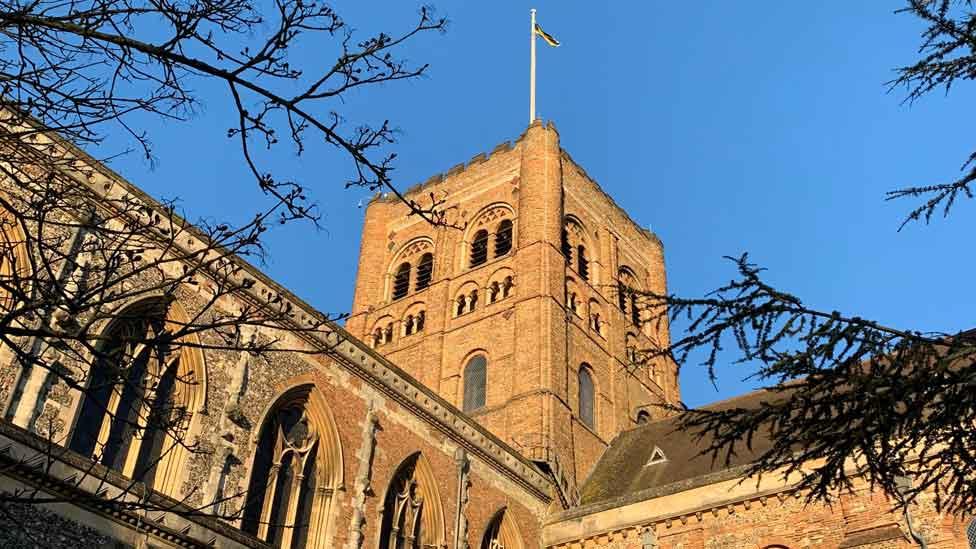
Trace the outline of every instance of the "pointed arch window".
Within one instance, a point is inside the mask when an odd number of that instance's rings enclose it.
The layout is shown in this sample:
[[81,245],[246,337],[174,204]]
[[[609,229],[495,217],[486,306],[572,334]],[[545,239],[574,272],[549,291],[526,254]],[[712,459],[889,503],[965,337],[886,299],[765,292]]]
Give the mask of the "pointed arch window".
[[513,237],[513,225],[511,220],[505,219],[499,223],[496,231],[495,240],[495,257],[500,257],[509,253],[512,249]]
[[579,414],[582,422],[591,428],[595,428],[594,399],[594,385],[592,376],[589,365],[585,363],[580,368],[578,374],[578,398]]
[[172,335],[186,319],[176,305],[160,299],[130,307],[118,315],[102,336],[105,343],[96,350],[96,359],[91,369],[89,383],[69,448],[92,458],[122,474],[145,483],[147,487],[174,495],[179,485],[179,470],[186,457],[186,436],[193,414],[202,396],[202,357],[182,339],[174,340]]
[[30,265],[26,238],[15,215],[0,205],[0,310],[10,311],[20,294],[25,291],[30,279]]
[[418,264],[416,277],[415,290],[418,291],[425,289],[430,285],[432,279],[434,258],[432,253],[426,253],[421,258]]
[[524,549],[524,544],[520,534],[514,521],[509,515],[506,509],[502,509],[493,517],[486,530],[481,542],[480,549]]
[[410,457],[400,466],[390,482],[382,507],[383,513],[380,526],[380,549],[423,549],[446,546],[443,533],[444,527],[443,513],[436,490],[434,478],[422,455],[418,453]]
[[650,422],[651,417],[649,412],[645,410],[640,410],[637,415],[636,420],[636,424],[642,425]]
[[476,233],[472,242],[470,260],[470,267],[474,267],[486,263],[488,256],[488,246],[489,234],[487,230],[483,229]]
[[266,418],[260,432],[243,512],[242,529],[275,547],[296,549],[325,547],[326,531],[334,490],[341,485],[341,452],[334,423],[319,397],[314,397],[310,385],[290,390],[282,397]]
[[486,400],[487,364],[486,358],[482,355],[477,355],[469,360],[464,370],[464,390],[462,408],[464,412],[471,412],[479,409],[485,406]]
[[403,298],[408,294],[410,285],[410,277],[411,265],[407,262],[403,262],[397,269],[394,278],[392,297],[395,300]]

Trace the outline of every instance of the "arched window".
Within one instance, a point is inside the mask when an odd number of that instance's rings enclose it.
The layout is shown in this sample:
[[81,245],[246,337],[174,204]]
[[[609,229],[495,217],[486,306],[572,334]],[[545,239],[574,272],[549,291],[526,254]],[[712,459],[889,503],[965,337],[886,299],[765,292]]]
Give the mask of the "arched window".
[[194,413],[204,395],[202,357],[188,337],[173,341],[170,336],[186,323],[186,316],[178,306],[160,299],[127,308],[115,318],[103,335],[105,343],[96,350],[96,359],[91,369],[89,384],[69,447],[75,451],[94,458],[104,465],[159,491],[175,496],[179,487],[179,470],[186,455],[186,434]]
[[417,453],[406,459],[397,470],[391,481],[384,499],[380,530],[379,549],[422,549],[438,547],[446,547],[444,532],[444,518],[439,496],[436,490],[436,482],[428,464],[421,454]]
[[969,545],[969,549],[976,549],[976,517],[969,522],[966,530],[967,538]]
[[404,262],[397,268],[394,279],[392,298],[395,300],[403,298],[408,294],[410,285],[410,275],[411,267],[410,263]]
[[513,225],[511,220],[506,219],[500,222],[497,228],[495,238],[495,257],[500,257],[509,253],[512,249],[513,233]]
[[574,280],[571,278],[567,278],[565,285],[565,302],[566,308],[578,316],[582,316],[580,313],[580,299],[576,289]]
[[636,419],[636,423],[640,425],[648,423],[650,421],[651,417],[649,412],[645,410],[640,410],[637,415]]
[[489,234],[487,230],[482,229],[476,233],[472,242],[470,258],[470,267],[474,267],[483,264],[487,261],[488,253],[488,244]]
[[425,320],[425,311],[422,310],[410,309],[416,312],[406,315],[401,322],[402,324],[402,336],[409,336],[423,331]]
[[567,297],[567,305],[572,312],[579,315],[579,306],[578,297],[576,292],[570,292]]
[[637,363],[639,358],[637,338],[632,334],[628,333],[625,337],[625,349],[627,360],[631,363]]
[[426,253],[421,258],[418,264],[416,277],[415,290],[418,291],[425,289],[430,285],[432,279],[434,258],[432,253]]
[[640,326],[641,322],[641,313],[638,307],[638,292],[637,277],[629,267],[623,266],[618,270],[618,294],[619,308],[624,314],[625,318],[629,315],[630,322],[636,326]]
[[308,385],[289,390],[271,409],[262,425],[254,458],[243,514],[242,529],[275,547],[288,548],[326,548],[326,533],[334,489],[342,485],[342,461],[338,435],[331,415],[320,396]]
[[578,378],[578,394],[579,414],[582,422],[591,428],[595,428],[594,399],[594,386],[592,376],[589,365],[584,363],[579,369]]
[[569,239],[569,235],[568,230],[564,228],[561,234],[561,250],[566,260],[567,264],[572,264],[572,251],[573,249]]
[[506,298],[510,296],[513,288],[514,288],[514,282],[512,276],[506,276],[503,281],[502,286],[502,298]]
[[0,206],[0,310],[11,310],[14,306],[19,294],[25,291],[30,279],[29,273],[31,269],[27,247],[27,240],[15,215],[8,212],[6,208]]
[[602,337],[606,337],[606,319],[603,318],[602,313],[602,308],[596,300],[591,300],[589,304],[589,324],[591,329],[596,333]]
[[506,509],[502,509],[493,517],[485,531],[480,547],[480,549],[524,549],[524,544],[522,538],[514,521],[509,515]]
[[483,355],[478,355],[469,360],[464,370],[463,402],[462,407],[463,411],[468,412],[474,411],[485,406],[486,401],[487,361]]
[[577,246],[577,271],[583,280],[589,280],[589,261],[586,256],[585,246],[581,244]]

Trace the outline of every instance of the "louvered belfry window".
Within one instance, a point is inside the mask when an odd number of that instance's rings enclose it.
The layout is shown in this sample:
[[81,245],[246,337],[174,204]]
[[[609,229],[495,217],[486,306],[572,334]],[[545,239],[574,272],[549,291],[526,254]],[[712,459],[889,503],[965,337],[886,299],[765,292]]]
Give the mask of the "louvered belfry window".
[[476,234],[472,242],[470,261],[470,266],[473,267],[483,264],[487,261],[488,251],[488,238],[489,236],[487,230],[479,230]]
[[394,300],[403,298],[407,295],[409,291],[410,273],[411,267],[409,263],[402,263],[397,269],[394,279],[392,296]]
[[430,285],[432,278],[434,258],[432,254],[428,253],[423,255],[417,266],[417,271],[415,289],[419,291],[426,288]]
[[579,371],[579,387],[578,391],[579,407],[579,414],[582,421],[591,428],[595,428],[594,405],[594,388],[592,376],[589,370],[588,365],[584,364]]
[[474,357],[469,361],[464,370],[464,387],[463,404],[462,408],[464,412],[470,412],[481,408],[485,405],[486,399],[486,377],[487,361],[484,356],[480,355]]
[[500,257],[509,253],[512,248],[513,234],[513,225],[511,221],[506,219],[501,222],[498,226],[495,238],[495,257]]
[[578,264],[577,271],[581,277],[585,280],[589,280],[589,273],[588,269],[589,261],[586,256],[585,252],[585,248],[582,244],[577,247],[577,260]]
[[572,264],[572,247],[569,241],[568,231],[563,228],[561,238],[561,250],[566,260],[567,264]]

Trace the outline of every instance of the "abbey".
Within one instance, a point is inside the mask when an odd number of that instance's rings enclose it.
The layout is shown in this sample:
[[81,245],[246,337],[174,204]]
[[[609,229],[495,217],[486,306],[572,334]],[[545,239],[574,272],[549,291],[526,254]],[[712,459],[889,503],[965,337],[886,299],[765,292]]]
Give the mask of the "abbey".
[[[0,503],[0,544],[12,547],[267,547],[360,549],[695,548],[765,549],[917,547],[976,548],[976,529],[967,519],[938,512],[931,498],[919,500],[908,517],[867,484],[838,495],[832,507],[805,503],[792,478],[743,479],[744,466],[769,442],[761,440],[726,464],[698,454],[707,442],[679,430],[663,405],[680,403],[676,365],[665,360],[634,367],[635,350],[669,340],[668,325],[650,320],[630,289],[666,292],[664,248],[657,236],[635,223],[561,147],[556,127],[535,122],[519,137],[404,192],[408,198],[436,197],[449,222],[437,227],[413,215],[402,201],[377,196],[366,211],[351,313],[344,326],[329,324],[316,331],[292,330],[287,337],[295,351],[256,358],[252,353],[217,350],[216,334],[201,333],[178,353],[139,353],[139,368],[96,360],[63,366],[88,371],[87,380],[104,380],[115,369],[160,377],[152,389],[178,402],[186,446],[147,425],[142,434],[128,436],[123,418],[134,403],[124,390],[113,396],[70,386],[42,369],[25,367],[10,348],[0,351],[0,492],[50,495],[46,503]],[[124,320],[104,326],[105,344],[122,346],[130,332],[164,331],[207,308],[205,293],[185,290],[164,298],[147,298],[125,305]],[[252,266],[240,263],[250,281],[239,303],[223,304],[229,309],[273,296],[288,303],[298,324],[318,313]],[[86,180],[95,197],[130,195],[162,209],[118,175],[93,162]],[[153,512],[97,504],[99,498],[155,503]],[[759,390],[715,406],[758,406],[768,394]],[[15,225],[3,224],[6,243],[29,240]],[[251,337],[270,339],[260,328]]]

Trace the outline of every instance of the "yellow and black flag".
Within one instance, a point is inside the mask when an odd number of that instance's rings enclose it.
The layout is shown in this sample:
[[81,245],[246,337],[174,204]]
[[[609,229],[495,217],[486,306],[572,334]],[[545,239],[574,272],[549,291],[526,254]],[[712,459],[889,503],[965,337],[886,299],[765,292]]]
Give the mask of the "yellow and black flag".
[[544,31],[540,25],[537,22],[535,25],[535,32],[538,36],[542,37],[545,42],[554,47],[558,47],[560,44],[560,42],[550,35]]

